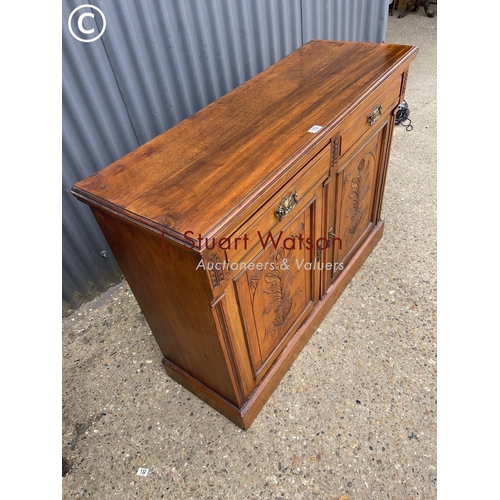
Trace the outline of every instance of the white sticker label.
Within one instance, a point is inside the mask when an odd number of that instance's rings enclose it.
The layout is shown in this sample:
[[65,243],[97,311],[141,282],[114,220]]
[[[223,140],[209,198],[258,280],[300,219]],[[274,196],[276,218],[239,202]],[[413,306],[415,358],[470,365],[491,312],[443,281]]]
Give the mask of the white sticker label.
[[308,132],[312,133],[316,133],[320,131],[323,127],[318,125],[315,125],[309,129]]
[[147,477],[149,473],[149,469],[140,467],[137,472],[137,476],[146,477]]

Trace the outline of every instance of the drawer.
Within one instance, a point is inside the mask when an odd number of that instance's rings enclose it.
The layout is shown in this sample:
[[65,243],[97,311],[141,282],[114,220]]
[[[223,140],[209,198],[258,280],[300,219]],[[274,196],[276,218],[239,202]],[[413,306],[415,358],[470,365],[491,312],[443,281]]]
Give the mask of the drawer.
[[368,98],[364,101],[345,119],[344,124],[341,128],[341,135],[339,149],[339,156],[344,155],[366,132],[379,124],[384,122],[398,103],[401,86],[401,78],[395,77],[385,82]]
[[328,176],[330,165],[330,145],[328,145],[316,156],[294,177],[286,184],[245,223],[230,237],[232,242],[238,241],[238,248],[233,244],[228,260],[235,262],[240,260],[258,245],[261,249],[266,240],[271,244],[270,236],[276,239],[281,231],[285,228],[295,212],[299,212],[303,203],[307,200],[305,196],[309,191],[325,180]]

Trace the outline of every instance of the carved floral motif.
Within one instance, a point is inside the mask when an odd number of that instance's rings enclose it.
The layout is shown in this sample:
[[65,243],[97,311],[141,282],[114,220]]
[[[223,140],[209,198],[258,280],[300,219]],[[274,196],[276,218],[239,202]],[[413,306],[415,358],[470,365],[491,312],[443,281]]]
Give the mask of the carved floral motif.
[[270,300],[267,304],[263,312],[264,315],[274,311],[275,316],[273,322],[274,326],[280,326],[285,322],[292,307],[292,302],[291,287],[299,271],[292,271],[289,265],[282,266],[286,258],[290,262],[291,251],[290,250],[285,258],[285,248],[281,247],[273,254],[272,261],[274,265],[272,270],[265,273],[265,282],[269,285],[263,292],[270,295]]
[[365,167],[365,161],[363,157],[358,165],[357,171],[357,175],[351,180],[351,189],[349,193],[349,197],[351,200],[347,213],[347,217],[351,216],[351,223],[348,230],[349,234],[354,234],[358,227],[362,217],[362,212],[363,208],[361,202],[360,196],[361,182],[361,175]]
[[347,232],[351,235],[355,234],[362,220],[363,215],[369,207],[365,205],[371,203],[371,198],[366,196],[372,188],[368,185],[370,177],[370,171],[375,161],[375,152],[379,143],[375,143],[371,151],[366,154],[360,159],[354,172],[344,173],[342,181],[342,194],[343,200],[347,190],[350,203],[344,216],[351,219]]
[[293,297],[301,292],[300,287],[293,294],[291,288],[295,279],[300,272],[297,270],[293,271],[290,263],[292,259],[292,250],[286,251],[283,247],[279,247],[266,261],[269,265],[260,270],[257,270],[250,275],[249,280],[250,287],[252,294],[252,299],[255,299],[255,294],[260,280],[263,276],[267,286],[262,293],[271,296],[261,313],[263,315],[274,313],[272,324],[267,327],[265,333],[264,338],[274,335],[277,331],[276,327],[283,325],[286,321],[290,312],[293,307]]

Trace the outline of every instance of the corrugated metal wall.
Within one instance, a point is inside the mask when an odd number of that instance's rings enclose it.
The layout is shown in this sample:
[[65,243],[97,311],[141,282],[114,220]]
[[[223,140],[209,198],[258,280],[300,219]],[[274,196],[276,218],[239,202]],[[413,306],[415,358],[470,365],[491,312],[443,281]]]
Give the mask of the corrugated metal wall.
[[[107,26],[102,37],[90,43],[79,42],[69,33],[68,20],[74,9],[86,3],[81,0],[64,0],[62,20],[63,45],[63,307],[75,307],[120,279],[121,273],[88,207],[74,199],[69,192],[73,183],[93,173],[202,108],[269,66],[311,39],[349,40],[382,42],[386,32],[388,0],[147,0],[95,0],[90,3],[104,12]],[[78,36],[77,18],[83,13],[93,13],[95,18],[87,17],[82,21],[83,28],[98,33],[104,23],[95,9],[83,7],[72,18],[71,27]],[[100,254],[107,251],[107,259]]]

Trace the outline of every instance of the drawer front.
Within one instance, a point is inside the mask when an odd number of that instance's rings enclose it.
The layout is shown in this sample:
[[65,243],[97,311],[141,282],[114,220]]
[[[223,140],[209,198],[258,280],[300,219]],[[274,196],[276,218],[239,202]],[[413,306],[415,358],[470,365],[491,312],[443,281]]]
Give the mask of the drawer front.
[[341,130],[341,134],[339,152],[340,156],[344,155],[352,146],[366,134],[375,127],[384,122],[398,103],[401,87],[401,78],[392,78],[385,82],[369,97],[354,110],[345,120]]
[[280,233],[288,224],[295,214],[303,209],[307,193],[328,177],[330,162],[330,146],[327,146],[300,172],[283,187],[267,202],[257,211],[253,217],[231,236],[231,240],[238,243],[232,245],[231,250],[227,255],[228,261],[239,261],[256,248],[262,248],[266,243],[271,244],[280,237]]

